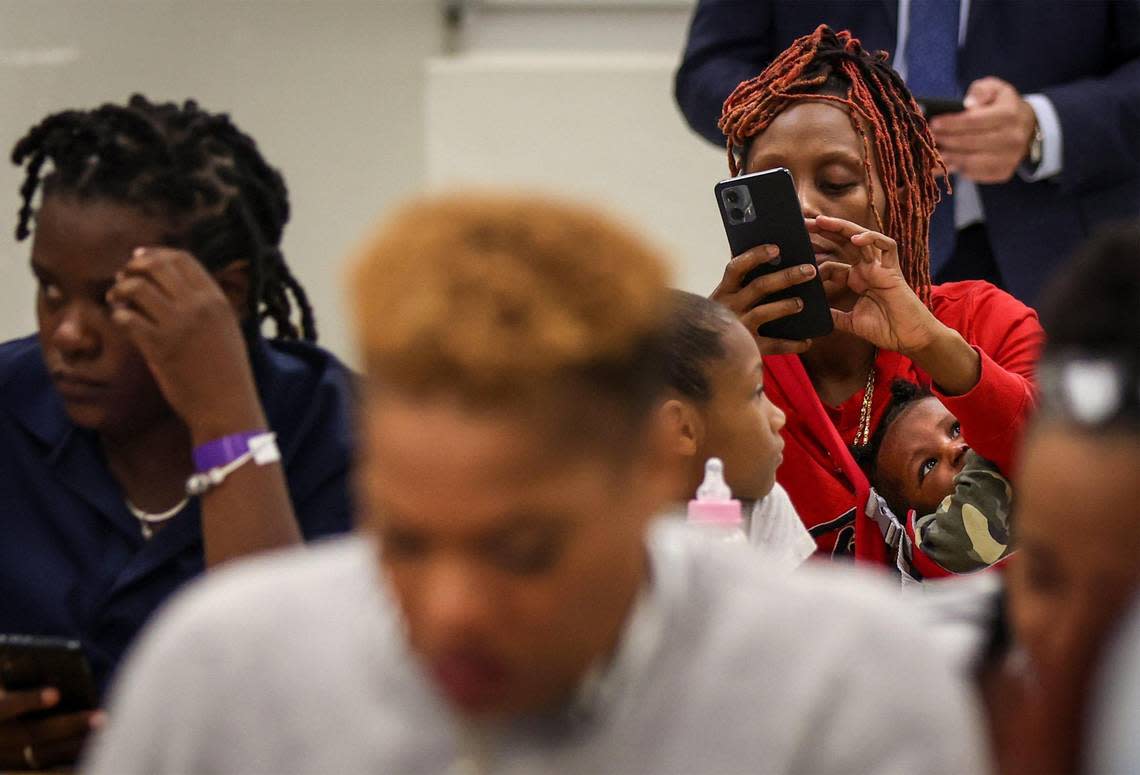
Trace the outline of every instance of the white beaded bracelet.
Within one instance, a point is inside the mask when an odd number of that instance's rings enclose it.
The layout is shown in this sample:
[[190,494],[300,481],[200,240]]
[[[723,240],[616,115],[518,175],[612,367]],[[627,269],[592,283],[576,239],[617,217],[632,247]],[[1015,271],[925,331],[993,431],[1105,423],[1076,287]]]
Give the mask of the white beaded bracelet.
[[219,485],[233,472],[251,460],[258,465],[266,465],[280,461],[281,457],[276,442],[274,433],[268,432],[249,438],[247,451],[225,465],[215,467],[203,472],[198,472],[190,476],[186,483],[186,493],[191,496],[198,496]]

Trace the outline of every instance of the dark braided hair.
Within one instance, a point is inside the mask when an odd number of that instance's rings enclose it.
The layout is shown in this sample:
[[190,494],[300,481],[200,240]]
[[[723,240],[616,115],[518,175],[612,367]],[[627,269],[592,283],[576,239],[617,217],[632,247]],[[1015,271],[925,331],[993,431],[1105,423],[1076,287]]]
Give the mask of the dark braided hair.
[[767,129],[775,117],[797,100],[825,100],[847,107],[853,128],[862,140],[865,173],[878,231],[886,233],[883,216],[874,205],[871,162],[878,159],[892,233],[900,248],[900,269],[911,288],[929,304],[929,231],[931,215],[941,196],[934,172],[946,170],[922,112],[898,74],[887,64],[888,52],[868,53],[848,31],[835,32],[822,24],[811,34],[797,39],[759,75],[738,85],[725,101],[719,125],[726,136],[730,172],[739,174],[752,139]]
[[[52,114],[30,129],[11,151],[13,164],[26,167],[26,178],[19,191],[23,201],[16,230],[17,241],[27,238],[34,214],[33,199],[42,182],[43,195],[64,194],[84,198],[101,198],[134,207],[151,216],[168,219],[172,232],[165,240],[168,246],[188,250],[212,273],[237,260],[249,261],[251,280],[247,334],[258,331],[263,320],[273,319],[277,338],[316,341],[315,321],[306,293],[287,266],[279,246],[290,213],[287,188],[281,175],[265,161],[253,140],[234,125],[227,114],[210,114],[193,101],[157,104],[136,93],[125,107],[109,103],[88,111],[70,110]],[[293,302],[300,310],[300,329],[292,320]],[[48,161],[51,169],[41,176]]]
[[877,468],[879,451],[888,430],[903,412],[907,408],[917,401],[932,396],[931,391],[905,379],[897,378],[891,382],[891,398],[880,422],[866,445],[851,444],[849,448],[856,462],[873,484],[877,476]]
[[1140,317],[1135,313],[1140,300],[1140,219],[1101,226],[1051,281],[1041,299],[1041,321],[1047,336],[1043,356],[1049,357],[1075,351],[1091,355],[1140,358]]
[[717,303],[699,295],[679,290],[672,290],[670,301],[670,313],[666,325],[664,344],[666,355],[666,385],[682,395],[702,405],[713,397],[708,372],[710,365],[724,358],[727,353],[723,340],[724,334],[735,321],[735,317],[728,309]]
[[[1054,277],[1040,301],[1041,321],[1047,335],[1037,373],[1041,391],[1038,418],[1061,418],[1099,433],[1121,432],[1133,435],[1140,433],[1140,319],[1135,310],[1140,301],[1140,220],[1102,226]],[[1115,378],[1108,385],[1100,381],[1071,381],[1063,378],[1066,371],[1082,362],[1110,365]],[[1086,396],[1096,398],[1094,405],[1108,401],[1101,416],[1093,420],[1078,410]]]

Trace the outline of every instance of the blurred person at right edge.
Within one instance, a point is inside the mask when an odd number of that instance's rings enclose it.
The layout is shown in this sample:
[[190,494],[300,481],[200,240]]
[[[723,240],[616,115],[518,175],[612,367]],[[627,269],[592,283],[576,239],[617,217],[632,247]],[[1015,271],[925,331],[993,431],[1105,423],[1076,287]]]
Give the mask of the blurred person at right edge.
[[1140,245],[1139,223],[1101,232],[1066,269],[1045,295],[1041,314],[1048,336],[1040,367],[1041,401],[1020,457],[1015,528],[1018,551],[1009,559],[1005,605],[997,620],[982,682],[992,717],[995,747],[1003,773],[1140,772],[1140,752],[1135,745],[1137,707],[1111,701],[1119,679],[1135,681],[1135,666],[1111,660],[1097,673],[1107,647],[1140,583],[1140,532],[1137,528],[1137,505],[1140,501]]
[[[1034,403],[1034,370],[1042,335],[1035,311],[983,280],[931,285],[929,249],[931,214],[939,197],[935,175],[943,166],[926,121],[903,81],[886,63],[885,52],[869,53],[850,33],[822,27],[797,40],[760,75],[739,85],[725,103],[720,125],[727,139],[729,168],[733,175],[783,167],[791,171],[832,312],[836,330],[815,340],[800,342],[757,337],[764,358],[766,391],[786,416],[784,461],[777,476],[823,553],[899,568],[904,581],[943,576],[950,572],[924,554],[912,520],[894,514],[870,486],[850,450],[869,445],[891,402],[891,383],[900,378],[929,389],[959,421],[966,444],[1008,476],[1019,437]],[[773,258],[775,246],[762,246],[732,258],[711,297],[733,310],[751,331],[775,313],[791,314],[780,301],[753,306],[776,286],[789,283],[785,269],[742,284],[748,272]],[[964,465],[964,455],[941,460],[931,474],[949,483]]]

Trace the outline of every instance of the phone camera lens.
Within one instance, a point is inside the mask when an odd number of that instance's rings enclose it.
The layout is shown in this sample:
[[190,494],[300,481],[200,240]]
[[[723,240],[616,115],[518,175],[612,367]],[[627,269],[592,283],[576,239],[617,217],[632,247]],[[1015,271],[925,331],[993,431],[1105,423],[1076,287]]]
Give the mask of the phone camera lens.
[[725,200],[730,204],[736,204],[739,200],[739,196],[737,192],[733,189],[729,189],[725,194]]
[[744,212],[741,208],[737,207],[732,207],[729,212],[731,218],[737,221],[743,220],[744,216]]

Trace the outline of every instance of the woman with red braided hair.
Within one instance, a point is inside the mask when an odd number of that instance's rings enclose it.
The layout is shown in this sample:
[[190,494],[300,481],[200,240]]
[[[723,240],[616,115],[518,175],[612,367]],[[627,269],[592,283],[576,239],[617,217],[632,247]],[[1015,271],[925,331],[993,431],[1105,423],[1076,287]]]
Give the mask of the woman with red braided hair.
[[[869,53],[849,33],[822,26],[796,41],[757,77],[740,84],[725,102],[720,125],[727,138],[730,169],[733,175],[784,166],[792,173],[835,322],[835,332],[815,341],[797,342],[759,338],[770,397],[787,415],[785,459],[778,476],[823,552],[894,564],[916,577],[946,573],[922,555],[912,530],[880,506],[849,448],[867,445],[889,402],[891,381],[900,378],[928,387],[960,421],[967,443],[1008,475],[1017,438],[1034,401],[1033,370],[1043,333],[1034,312],[1001,290],[980,280],[931,286],[928,241],[930,217],[939,196],[936,177],[946,171],[920,109],[883,52]],[[758,319],[770,319],[778,307],[754,304],[785,279],[780,272],[742,286],[742,279],[759,264],[773,260],[774,246],[761,246],[732,259],[712,297],[730,307],[754,330]],[[946,452],[915,460],[915,477],[920,486],[947,487],[962,465],[963,454]],[[963,450],[962,444],[946,444],[946,450]]]

